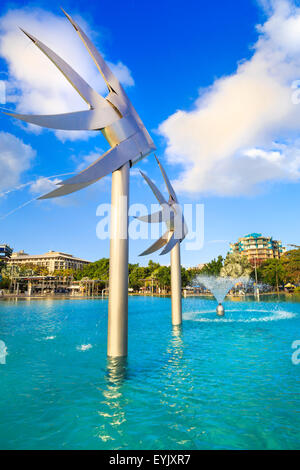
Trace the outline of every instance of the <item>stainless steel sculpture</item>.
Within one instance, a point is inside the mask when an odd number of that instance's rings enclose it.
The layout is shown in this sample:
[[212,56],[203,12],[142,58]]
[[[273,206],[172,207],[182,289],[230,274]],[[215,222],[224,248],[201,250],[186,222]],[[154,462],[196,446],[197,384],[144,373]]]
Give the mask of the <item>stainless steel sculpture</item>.
[[129,171],[131,166],[156,149],[152,140],[120,83],[90,40],[70,16],[64,12],[86,47],[100,72],[108,88],[108,95],[104,98],[89,86],[66,62],[39,40],[28,33],[23,31],[34,44],[44,53],[63,74],[88,105],[89,109],[81,111],[54,115],[25,115],[7,112],[7,114],[26,122],[53,129],[68,130],[100,130],[112,148],[99,157],[94,163],[76,175],[58,184],[59,188],[39,198],[44,199],[67,195],[90,185],[112,172],[112,194],[109,293],[108,324],[108,357],[127,356],[128,281],[128,215]]
[[223,316],[225,315],[225,311],[224,306],[220,303],[219,303],[216,309],[216,312],[218,316]]
[[167,202],[157,187],[146,174],[140,171],[142,175],[150,187],[161,206],[161,210],[155,213],[144,216],[137,217],[140,221],[151,223],[165,222],[167,227],[166,232],[152,245],[139,256],[144,256],[150,254],[164,247],[160,254],[163,255],[171,252],[171,287],[172,309],[172,325],[181,325],[182,321],[181,283],[180,244],[188,233],[187,225],[185,223],[181,208],[179,204],[174,190],[168,178],[164,169],[156,156],[155,157],[163,176],[169,195],[169,199]]

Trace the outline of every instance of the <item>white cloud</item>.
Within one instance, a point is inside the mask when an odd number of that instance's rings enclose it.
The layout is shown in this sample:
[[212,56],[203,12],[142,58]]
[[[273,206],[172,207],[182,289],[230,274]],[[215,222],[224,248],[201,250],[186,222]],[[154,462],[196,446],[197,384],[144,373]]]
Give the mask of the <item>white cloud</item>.
[[40,177],[30,185],[30,192],[34,194],[42,195],[47,193],[55,189],[57,189],[57,184],[62,180],[57,178],[53,179],[50,179],[46,177]]
[[[74,156],[72,158],[76,166],[74,172],[55,175],[47,177],[41,176],[37,179],[21,186],[20,189],[26,186],[30,186],[29,189],[30,193],[40,196],[48,193],[57,188],[57,184],[66,179],[78,173],[89,166],[91,164],[103,153],[104,153],[102,149],[96,148],[95,150],[86,155],[80,157]],[[65,198],[66,197],[59,197],[48,200],[58,206],[68,207],[74,205],[78,205],[77,192]],[[85,190],[85,194],[89,194],[93,195],[95,192],[99,192],[99,188],[107,188],[107,184],[111,181],[111,176],[107,176],[98,181],[97,183],[90,186]],[[79,198],[82,199],[82,193]]]
[[[142,178],[142,176],[140,172],[139,168],[133,167],[130,171],[130,175],[134,177]],[[143,173],[147,175],[148,175],[148,172],[147,171],[143,169]]]
[[[93,87],[100,93],[106,95],[107,89],[99,72],[85,47],[69,22],[63,14],[56,15],[41,9],[24,8],[20,9],[10,10],[0,18],[0,55],[7,61],[9,74],[8,89],[8,101],[16,103],[16,110],[21,113],[46,114],[67,112],[88,109],[86,104],[61,73],[51,62],[17,27],[20,26],[38,38],[63,58]],[[121,61],[111,65],[115,74],[125,86],[132,86],[134,82],[129,70]],[[62,141],[88,137],[96,134],[95,132],[59,131],[55,133]],[[82,18],[75,17],[93,39],[95,35],[88,27]],[[29,129],[35,132],[41,132],[37,126],[29,126]]]
[[75,172],[79,172],[83,170],[89,166],[99,158],[104,152],[102,149],[98,149],[96,148],[95,150],[84,156],[80,158],[80,162],[77,167]]
[[31,146],[26,144],[20,139],[9,133],[4,132],[0,132],[0,190],[9,188],[19,184],[20,175],[30,167],[30,164],[36,153]]
[[297,181],[300,177],[300,141],[297,137],[300,127],[300,106],[292,103],[292,82],[300,78],[300,9],[286,0],[261,2],[270,16],[264,24],[257,27],[259,36],[251,59],[240,63],[235,73],[217,80],[206,90],[202,90],[191,111],[178,110],[159,126],[159,133],[165,137],[167,143],[166,154],[168,162],[181,165],[181,171],[175,185],[177,190],[192,193],[209,193],[223,195],[250,194],[266,181]]

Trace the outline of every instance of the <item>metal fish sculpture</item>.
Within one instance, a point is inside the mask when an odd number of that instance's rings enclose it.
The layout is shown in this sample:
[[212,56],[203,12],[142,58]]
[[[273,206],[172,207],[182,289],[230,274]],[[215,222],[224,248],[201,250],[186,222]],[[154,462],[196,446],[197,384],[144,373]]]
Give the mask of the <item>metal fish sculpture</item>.
[[149,215],[137,217],[137,219],[144,222],[153,223],[165,222],[167,229],[165,233],[152,245],[139,256],[142,256],[150,254],[164,247],[160,255],[168,254],[176,244],[182,242],[188,233],[188,229],[183,217],[182,210],[178,202],[178,200],[174,190],[167,176],[165,171],[158,158],[155,156],[163,176],[169,195],[168,202],[166,200],[157,187],[146,174],[141,171],[140,172],[150,187],[159,203],[161,206],[161,210]]
[[5,113],[23,121],[43,127],[60,130],[90,130],[101,131],[104,136],[112,147],[88,167],[76,175],[57,184],[61,187],[39,198],[44,199],[67,195],[90,185],[121,167],[128,162],[133,165],[153,151],[155,146],[143,123],[132,105],[121,84],[90,40],[74,20],[63,10],[90,54],[103,78],[108,89],[108,95],[104,98],[100,95],[71,67],[60,57],[43,43],[26,31],[22,30],[27,37],[44,53],[61,72],[88,105],[89,110],[51,115],[24,115],[5,111]]
[[105,82],[109,92],[105,98],[100,95],[74,70],[60,57],[43,43],[29,33],[23,31],[34,44],[44,53],[61,72],[88,105],[90,109],[75,112],[53,115],[25,115],[8,112],[6,114],[29,123],[53,129],[66,130],[88,130],[101,131],[111,148],[85,169],[76,175],[59,183],[58,188],[39,198],[44,199],[67,195],[93,184],[101,178],[112,173],[112,200],[111,223],[109,287],[108,320],[107,353],[109,357],[123,357],[127,355],[128,324],[128,239],[127,235],[128,229],[129,168],[154,150],[155,146],[143,123],[131,103],[119,81],[90,40],[78,25],[68,14],[64,12],[87,49],[95,63]]

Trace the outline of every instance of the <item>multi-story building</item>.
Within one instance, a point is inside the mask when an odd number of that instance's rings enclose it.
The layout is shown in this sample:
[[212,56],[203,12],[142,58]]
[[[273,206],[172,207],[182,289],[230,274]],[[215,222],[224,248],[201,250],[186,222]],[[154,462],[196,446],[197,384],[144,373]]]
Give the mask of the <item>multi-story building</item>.
[[276,258],[279,259],[286,250],[286,248],[282,246],[282,242],[275,240],[271,237],[266,237],[259,233],[252,233],[238,239],[238,242],[230,244],[230,253],[239,253],[242,255],[247,257],[250,262],[253,266],[258,266],[268,259]]
[[70,269],[77,270],[81,269],[86,265],[90,263],[89,261],[78,258],[72,255],[60,252],[50,251],[42,255],[29,255],[22,250],[12,254],[11,258],[7,261],[9,265],[20,266],[28,265],[29,264],[42,267],[47,268],[49,273],[52,273],[57,270],[63,270]]
[[7,262],[7,261],[11,256],[13,252],[13,250],[9,245],[5,244],[1,244],[0,247],[0,262],[3,261]]

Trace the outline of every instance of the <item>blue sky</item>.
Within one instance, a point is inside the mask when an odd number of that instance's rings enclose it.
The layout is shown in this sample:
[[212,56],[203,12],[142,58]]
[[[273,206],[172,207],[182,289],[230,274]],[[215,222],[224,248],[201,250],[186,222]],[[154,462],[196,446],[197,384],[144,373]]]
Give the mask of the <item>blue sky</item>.
[[[187,252],[182,244],[182,263],[187,266],[196,265],[228,251],[230,242],[249,232],[261,232],[288,243],[299,243],[299,191],[300,145],[297,137],[300,126],[300,110],[289,102],[292,82],[300,79],[300,61],[297,44],[300,32],[290,37],[300,17],[296,2],[216,1],[189,1],[184,4],[178,1],[114,1],[113,6],[108,2],[65,1],[62,6],[87,28],[93,40],[107,59],[116,65],[130,98],[155,142],[158,154],[176,187],[181,203],[200,203],[205,205],[204,245],[201,250]],[[31,59],[31,43],[17,31],[18,26],[40,28],[46,39],[31,31],[55,49],[71,38],[75,50],[79,40],[60,11],[60,2],[19,2],[1,3],[0,79],[7,81],[8,97],[5,107],[30,112],[52,112],[51,107],[60,106],[59,98],[65,99],[59,112],[77,109],[79,101],[59,81],[60,94],[56,94],[56,82],[52,80],[47,90],[47,76],[41,51]],[[55,201],[37,201],[0,220],[0,241],[10,244],[14,249],[36,254],[52,250],[65,251],[92,261],[109,255],[109,241],[96,238],[97,205],[110,202],[110,178],[105,178],[91,188]],[[38,178],[72,172],[108,148],[101,134],[71,138],[48,131],[39,132],[3,115],[0,119],[0,160],[3,169],[0,178],[0,194],[28,182],[33,184],[0,197],[0,218],[38,195],[46,183]],[[154,203],[153,195],[138,175],[132,174],[130,202]],[[161,186],[161,176],[152,155],[137,165]],[[139,240],[130,242],[130,262],[148,263],[149,258],[138,258],[138,254],[149,245],[148,241]],[[87,74],[101,92],[103,87],[92,70],[84,70],[84,63],[79,59],[78,72]],[[153,259],[169,265],[169,256],[152,255]],[[66,41],[64,28],[70,28]]]

